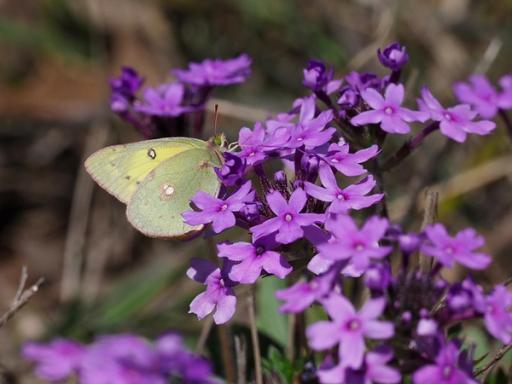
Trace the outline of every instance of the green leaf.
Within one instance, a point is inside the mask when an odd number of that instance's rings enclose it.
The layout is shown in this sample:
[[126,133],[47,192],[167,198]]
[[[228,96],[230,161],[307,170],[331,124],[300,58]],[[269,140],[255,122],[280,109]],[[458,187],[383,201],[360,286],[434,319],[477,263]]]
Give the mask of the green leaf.
[[474,346],[475,348],[474,356],[478,361],[480,363],[486,360],[482,357],[486,356],[491,348],[487,335],[481,328],[475,326],[471,326],[463,329],[461,333],[461,336],[464,341],[464,346],[467,348]]
[[509,379],[505,373],[502,369],[498,369],[497,371],[488,375],[485,381],[485,384],[505,384],[510,383]]
[[279,382],[285,384],[290,384],[293,382],[293,378],[297,368],[303,365],[298,362],[294,363],[290,361],[284,356],[280,350],[275,347],[271,346],[269,349],[267,358],[263,358],[262,362],[263,370],[267,373],[272,377],[279,376]]
[[128,320],[133,316],[137,314],[167,287],[179,279],[184,275],[187,265],[185,264],[178,267],[174,266],[172,269],[164,267],[159,263],[131,276],[115,287],[107,298],[94,313],[94,323],[97,328],[111,328]]
[[287,344],[288,340],[288,327],[287,316],[280,313],[278,308],[280,304],[275,297],[275,292],[280,289],[283,289],[285,286],[284,282],[274,277],[266,277],[259,282],[257,288],[257,296],[256,298],[258,311],[257,312],[257,325],[260,332],[264,333],[276,341],[280,345],[284,348]]

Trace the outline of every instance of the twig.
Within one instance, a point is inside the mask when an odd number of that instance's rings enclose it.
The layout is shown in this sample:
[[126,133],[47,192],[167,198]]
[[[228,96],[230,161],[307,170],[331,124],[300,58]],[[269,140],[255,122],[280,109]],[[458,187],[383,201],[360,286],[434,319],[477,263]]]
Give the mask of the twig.
[[254,292],[252,292],[247,298],[248,312],[252,343],[254,357],[255,371],[256,384],[263,384],[262,366],[260,349],[256,321],[254,305]]
[[15,297],[15,302],[20,300],[21,296],[22,295],[25,288],[26,282],[28,278],[28,276],[27,267],[23,265],[21,274],[20,279]]
[[491,361],[486,365],[474,373],[474,377],[476,377],[484,373],[488,370],[490,369],[502,359],[508,351],[512,350],[512,344],[507,344],[509,345],[502,346],[497,352]]
[[247,383],[246,379],[246,375],[247,355],[245,338],[242,336],[236,335],[234,339],[235,345],[236,360],[237,370],[237,384],[245,384]]
[[415,136],[410,139],[405,143],[402,146],[391,158],[387,159],[381,167],[382,171],[388,171],[394,167],[399,164],[415,150],[423,141],[426,137],[438,129],[439,129],[439,122],[433,122],[427,126]]
[[207,340],[212,328],[213,322],[213,318],[214,317],[210,316],[204,320],[200,335],[197,343],[195,349],[196,353],[201,355],[202,354]]
[[28,277],[26,267],[23,267],[19,283],[15,297],[8,310],[0,319],[0,329],[24,306],[25,306],[35,293],[37,292],[44,281],[44,278],[38,279],[36,283],[29,288],[25,289],[26,282]]
[[295,356],[295,336],[296,322],[297,324],[296,318],[297,314],[289,314],[288,317],[288,344],[286,350],[286,355],[288,359],[288,360],[293,361]]
[[226,325],[219,325],[217,328],[220,341],[221,352],[225,373],[227,383],[235,383],[235,360],[232,349],[228,333],[229,327]]

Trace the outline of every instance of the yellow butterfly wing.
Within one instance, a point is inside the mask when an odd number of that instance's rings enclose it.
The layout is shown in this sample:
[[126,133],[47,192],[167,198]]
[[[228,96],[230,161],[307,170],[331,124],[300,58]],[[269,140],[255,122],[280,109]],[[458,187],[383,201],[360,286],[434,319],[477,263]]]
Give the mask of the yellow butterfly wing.
[[86,170],[99,185],[122,202],[127,204],[140,185],[150,172],[163,162],[183,152],[197,148],[204,148],[208,144],[203,140],[188,138],[163,138],[120,145],[109,146],[94,153],[85,161]]

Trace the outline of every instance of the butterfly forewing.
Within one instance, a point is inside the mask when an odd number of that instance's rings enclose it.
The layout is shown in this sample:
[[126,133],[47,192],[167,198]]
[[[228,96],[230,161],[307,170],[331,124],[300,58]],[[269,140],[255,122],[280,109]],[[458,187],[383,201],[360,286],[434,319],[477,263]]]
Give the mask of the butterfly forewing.
[[100,150],[91,155],[85,162],[86,170],[100,186],[124,203],[128,203],[132,196],[150,172],[163,162],[185,151],[197,148],[207,149],[207,143],[201,140],[189,138],[163,138],[107,147]]
[[212,148],[206,147],[201,149],[191,149],[178,154],[170,159],[163,162],[150,172],[140,184],[128,204],[127,215],[128,219],[136,229],[149,236],[166,238],[181,237],[193,232],[200,230],[202,226],[196,227],[189,226],[183,222],[182,213],[190,208],[190,200],[197,191],[201,190],[217,197],[220,186],[220,182],[214,170],[214,166],[220,166],[220,159],[218,153]]

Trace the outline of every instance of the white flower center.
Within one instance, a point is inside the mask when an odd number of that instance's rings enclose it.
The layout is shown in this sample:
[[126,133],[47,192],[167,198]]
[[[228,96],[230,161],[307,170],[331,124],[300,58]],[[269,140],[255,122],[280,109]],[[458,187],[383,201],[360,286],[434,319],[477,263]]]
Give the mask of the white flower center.
[[393,108],[389,107],[387,107],[384,109],[384,113],[387,113],[385,114],[389,115],[393,114]]
[[227,204],[223,204],[220,208],[222,212],[223,211],[227,210],[228,206]]
[[284,217],[285,221],[290,222],[292,221],[293,217],[290,213],[288,213],[284,215]]
[[445,365],[442,370],[442,374],[443,378],[448,379],[450,378],[453,372],[453,367],[449,365]]
[[352,320],[347,323],[347,328],[352,331],[356,331],[361,328],[361,324],[359,320],[355,319]]
[[446,246],[448,247],[444,247],[446,248],[444,249],[447,254],[452,255],[455,251],[453,247],[451,246]]

